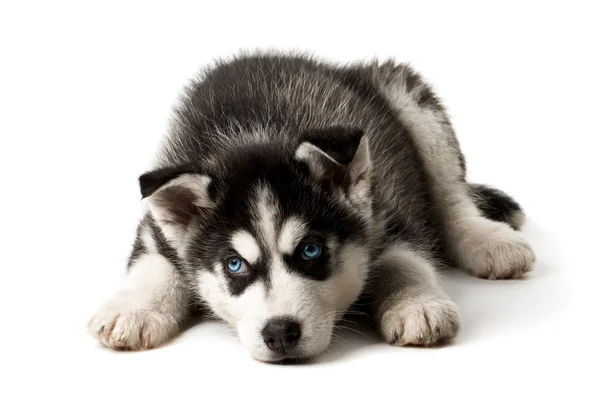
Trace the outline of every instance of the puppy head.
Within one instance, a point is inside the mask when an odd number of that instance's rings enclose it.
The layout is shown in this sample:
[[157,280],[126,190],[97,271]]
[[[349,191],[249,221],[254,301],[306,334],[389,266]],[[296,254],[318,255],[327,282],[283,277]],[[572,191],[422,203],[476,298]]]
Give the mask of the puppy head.
[[187,273],[191,275],[196,292],[215,314],[235,328],[242,343],[254,358],[263,361],[277,361],[287,357],[300,358],[318,355],[329,346],[335,323],[360,294],[367,276],[369,231],[371,223],[370,162],[367,139],[361,131],[337,128],[305,132],[297,145],[289,149],[252,145],[225,152],[209,169],[187,168],[155,170],[140,177],[142,195],[146,198],[151,214],[169,242],[177,251]]

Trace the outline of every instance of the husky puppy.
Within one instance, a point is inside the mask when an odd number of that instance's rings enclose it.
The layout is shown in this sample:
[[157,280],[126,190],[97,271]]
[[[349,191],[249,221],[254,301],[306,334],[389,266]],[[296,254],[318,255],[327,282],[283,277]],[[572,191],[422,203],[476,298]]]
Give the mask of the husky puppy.
[[367,306],[385,341],[394,345],[433,345],[455,338],[460,324],[457,308],[438,283],[438,269],[448,265],[461,268],[476,276],[492,279],[518,278],[534,267],[535,255],[518,230],[525,219],[521,207],[503,192],[465,181],[465,161],[445,109],[428,84],[409,66],[389,61],[334,65],[309,56],[273,53],[253,53],[214,63],[185,89],[153,168],[138,178],[148,213],[141,219],[121,289],[90,319],[89,330],[108,348],[136,350],[157,347],[174,337],[199,303],[233,327],[252,358],[263,361],[313,357],[327,350],[335,324],[358,301]]

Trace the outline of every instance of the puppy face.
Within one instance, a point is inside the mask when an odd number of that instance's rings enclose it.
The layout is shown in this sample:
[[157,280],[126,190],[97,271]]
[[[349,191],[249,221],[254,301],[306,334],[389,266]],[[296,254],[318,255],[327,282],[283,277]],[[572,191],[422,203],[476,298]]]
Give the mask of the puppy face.
[[189,258],[196,272],[198,291],[214,312],[236,328],[242,342],[256,359],[268,361],[291,357],[313,356],[323,351],[329,344],[334,323],[358,296],[364,284],[368,254],[361,220],[343,208],[312,192],[308,186],[301,187],[298,180],[286,187],[291,196],[282,197],[263,180],[250,188],[244,203],[231,213],[223,208],[215,218],[196,234],[189,249]]
[[162,171],[141,177],[142,186],[151,186],[146,195],[153,217],[182,259],[198,294],[214,313],[235,328],[242,343],[254,358],[263,361],[277,361],[287,357],[300,358],[318,355],[329,346],[335,323],[358,297],[363,288],[367,273],[370,217],[370,164],[366,140],[361,133],[342,133],[339,146],[324,143],[337,136],[330,131],[306,134],[294,151],[276,150],[268,146],[248,147],[227,153],[228,164],[200,172],[171,173]]

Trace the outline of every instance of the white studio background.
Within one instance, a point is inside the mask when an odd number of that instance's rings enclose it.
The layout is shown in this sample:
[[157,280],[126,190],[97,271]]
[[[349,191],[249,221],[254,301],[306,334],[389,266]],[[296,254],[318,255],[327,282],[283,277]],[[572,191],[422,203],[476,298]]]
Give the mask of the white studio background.
[[[59,2],[3,1],[0,5],[0,170],[2,174],[0,256],[0,406],[4,408],[56,406],[72,408],[113,407],[348,407],[539,407],[550,404],[580,408],[599,407],[595,388],[598,378],[598,229],[599,49],[597,2],[374,2],[173,2]],[[488,282],[454,272],[444,276],[445,286],[462,311],[462,333],[451,346],[437,349],[395,348],[349,330],[342,333],[350,345],[337,345],[317,363],[303,366],[267,365],[252,361],[231,332],[216,323],[199,324],[165,347],[141,353],[118,353],[101,348],[84,328],[92,313],[113,290],[122,272],[141,207],[136,177],[146,170],[181,86],[203,65],[215,58],[254,48],[307,50],[335,62],[386,56],[409,62],[433,82],[450,111],[467,160],[470,180],[497,186],[517,198],[530,217],[524,231],[538,254],[538,266],[524,281]]]

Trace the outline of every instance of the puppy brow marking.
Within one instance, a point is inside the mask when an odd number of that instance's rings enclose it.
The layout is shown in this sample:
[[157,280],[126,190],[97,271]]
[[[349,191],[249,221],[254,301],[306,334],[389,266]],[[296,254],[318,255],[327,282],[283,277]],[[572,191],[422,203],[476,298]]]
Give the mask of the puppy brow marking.
[[286,254],[291,254],[294,250],[298,243],[306,232],[306,227],[304,223],[299,219],[295,217],[290,217],[285,223],[280,233],[278,242],[278,246],[280,251]]
[[232,245],[237,252],[245,259],[250,263],[256,263],[260,257],[261,253],[260,248],[254,237],[247,231],[237,231],[232,237],[231,241]]

